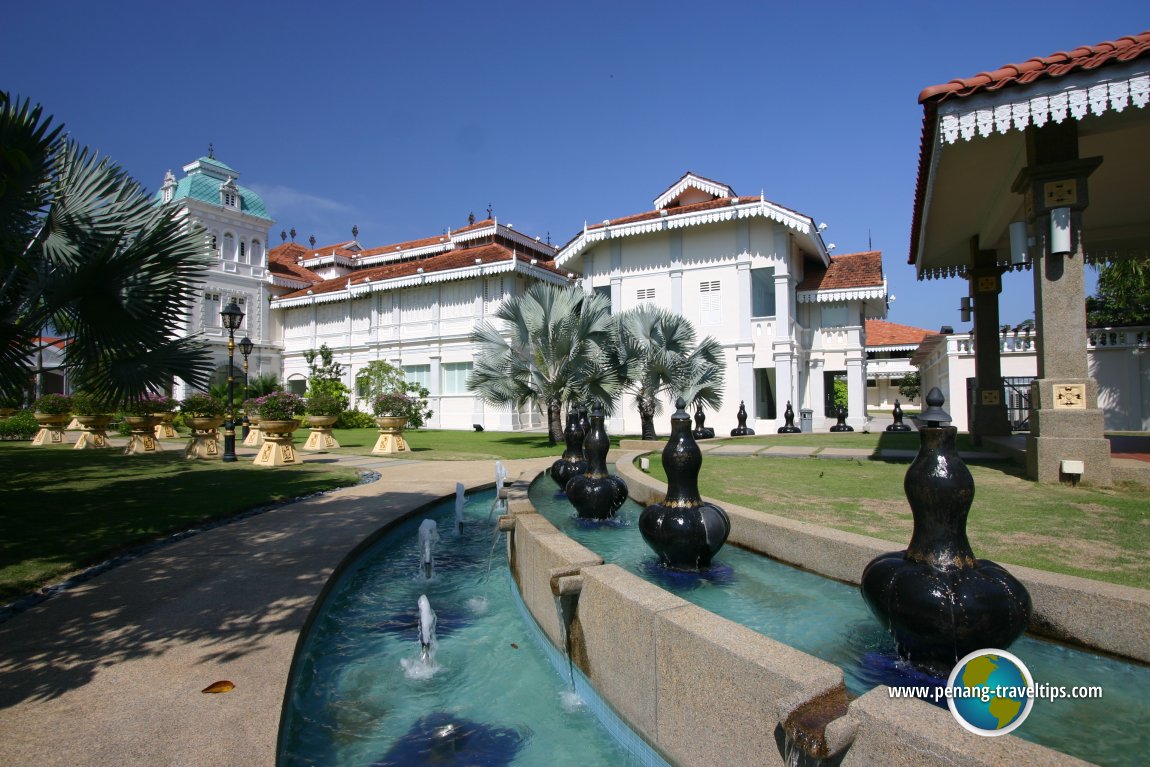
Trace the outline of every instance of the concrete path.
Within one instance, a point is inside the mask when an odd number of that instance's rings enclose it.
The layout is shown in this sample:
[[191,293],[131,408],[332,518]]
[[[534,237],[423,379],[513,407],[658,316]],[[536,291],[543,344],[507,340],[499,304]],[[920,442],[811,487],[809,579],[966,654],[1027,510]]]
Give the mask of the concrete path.
[[[454,495],[456,481],[473,488],[494,483],[494,461],[426,462],[340,456],[337,462],[380,472],[381,480],[294,503],[190,537],[119,566],[0,624],[0,765],[42,766],[117,765],[146,767],[261,766],[274,764],[278,723],[292,657],[304,620],[333,569],[363,538],[421,505]],[[555,459],[505,461],[510,480],[534,476]],[[202,694],[201,690],[220,679],[234,682],[235,690],[224,694]],[[305,461],[333,460],[334,454],[305,455]]]

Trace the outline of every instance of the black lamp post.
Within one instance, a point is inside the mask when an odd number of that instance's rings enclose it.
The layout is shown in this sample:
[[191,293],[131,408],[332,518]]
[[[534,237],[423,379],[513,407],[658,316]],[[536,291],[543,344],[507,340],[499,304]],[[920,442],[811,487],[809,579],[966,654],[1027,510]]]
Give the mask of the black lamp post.
[[228,374],[228,402],[227,419],[225,423],[224,451],[222,457],[223,462],[235,462],[237,458],[235,448],[234,385],[234,356],[235,344],[234,333],[240,326],[244,317],[244,313],[232,298],[229,303],[220,313],[223,326],[228,332],[228,353],[229,357]]
[[[239,348],[243,358],[244,383],[243,398],[244,403],[248,398],[248,358],[253,350],[254,346],[253,342],[246,335],[239,343]],[[242,438],[246,440],[250,432],[250,423],[248,415],[245,408],[242,420]]]

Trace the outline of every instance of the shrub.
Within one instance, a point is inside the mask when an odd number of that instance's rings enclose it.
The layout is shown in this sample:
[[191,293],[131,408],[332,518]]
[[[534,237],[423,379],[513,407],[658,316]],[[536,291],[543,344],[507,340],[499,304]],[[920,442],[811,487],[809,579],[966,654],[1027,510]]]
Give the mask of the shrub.
[[207,418],[214,418],[224,416],[226,412],[225,404],[207,394],[197,393],[189,396],[180,402],[181,413],[186,417]]
[[346,396],[323,392],[309,393],[306,399],[306,407],[308,415],[321,416],[337,416],[344,412],[349,404]]
[[167,396],[149,392],[139,398],[126,401],[123,405],[122,412],[127,415],[142,416],[158,413],[170,412],[175,406],[175,400]]
[[262,421],[281,421],[294,420],[305,413],[304,399],[292,393],[280,391],[272,393],[257,399],[259,416]]
[[112,406],[107,402],[90,393],[81,391],[79,392],[74,392],[71,398],[72,402],[71,412],[83,416],[100,415],[107,414],[113,411]]
[[375,419],[371,414],[356,410],[345,410],[339,417],[334,427],[341,429],[372,428],[376,426]]
[[38,413],[56,415],[69,415],[72,411],[72,398],[67,396],[58,394],[46,394],[37,399],[33,405],[33,411]]
[[22,410],[5,419],[0,419],[0,440],[30,440],[40,428],[30,410]]
[[[433,413],[427,406],[426,398],[412,396],[398,391],[382,393],[373,400],[373,413],[377,416],[405,417],[407,421],[407,428],[419,429]],[[417,390],[423,392],[427,390]]]

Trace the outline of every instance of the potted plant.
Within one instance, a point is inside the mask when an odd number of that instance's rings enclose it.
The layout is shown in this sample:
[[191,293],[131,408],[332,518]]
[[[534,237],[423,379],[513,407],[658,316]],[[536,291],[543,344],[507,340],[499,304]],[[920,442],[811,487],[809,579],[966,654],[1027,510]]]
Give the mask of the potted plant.
[[380,433],[372,454],[390,454],[410,450],[401,432],[407,427],[420,428],[433,413],[427,406],[427,391],[413,384],[405,384],[404,388],[381,393],[372,400],[372,407]]
[[12,393],[0,392],[0,419],[7,418],[13,415],[21,407],[22,399],[19,395]]
[[226,407],[223,403],[207,394],[201,393],[195,393],[180,401],[180,410],[191,427],[198,431],[208,431],[216,429],[223,423],[226,412]]
[[306,398],[307,419],[311,432],[303,447],[304,450],[334,449],[340,447],[332,432],[332,428],[343,412],[347,409],[349,402],[348,397],[343,392],[347,389],[341,383],[316,381]]
[[72,398],[72,412],[84,432],[77,441],[74,449],[99,448],[108,447],[106,430],[113,418],[111,414],[112,408],[106,400],[86,391],[81,390],[73,393]]
[[224,421],[226,410],[224,403],[205,393],[195,393],[180,401],[180,410],[186,422],[193,431],[193,435],[185,450],[185,457],[189,459],[221,459],[222,455],[218,441],[218,428]]
[[47,444],[60,444],[64,442],[64,427],[69,421],[72,408],[72,402],[70,397],[59,394],[48,394],[40,397],[33,404],[33,415],[40,427],[39,431],[34,438],[32,444],[39,446]]
[[175,408],[178,403],[175,399],[166,395],[148,392],[143,398],[145,405],[151,407],[149,414],[157,419],[154,429],[156,438],[174,438],[178,436],[175,431],[173,423],[175,416]]
[[257,399],[261,429],[267,434],[280,433],[289,433],[295,430],[299,425],[298,418],[305,414],[305,400],[292,392],[277,391]]

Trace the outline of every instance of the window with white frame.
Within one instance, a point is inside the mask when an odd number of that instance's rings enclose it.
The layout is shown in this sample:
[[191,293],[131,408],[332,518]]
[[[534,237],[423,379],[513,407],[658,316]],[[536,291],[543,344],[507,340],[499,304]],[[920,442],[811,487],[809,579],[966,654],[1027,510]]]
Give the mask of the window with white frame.
[[467,394],[466,382],[473,368],[473,362],[459,362],[457,363],[444,363],[441,367],[442,386],[440,391],[445,395],[454,395]]
[[247,254],[246,243],[241,239],[239,242],[239,261],[242,263],[247,263]]
[[751,269],[752,299],[752,317],[773,317],[776,313],[774,278],[774,267]]
[[263,262],[263,258],[261,242],[258,240],[253,240],[251,247],[251,260],[253,265],[262,266]]
[[722,308],[721,299],[721,284],[719,280],[701,281],[700,286],[700,321],[702,325],[721,325]]
[[223,243],[223,250],[221,256],[224,261],[235,261],[235,240],[233,235],[229,232],[224,234]]
[[421,365],[408,365],[402,366],[406,382],[415,384],[425,389],[431,390],[431,368],[430,364],[423,364]]

